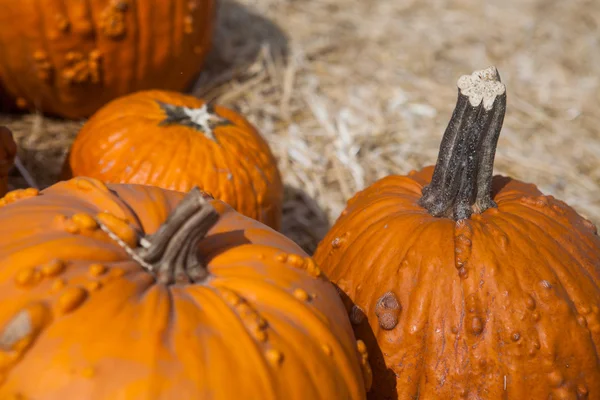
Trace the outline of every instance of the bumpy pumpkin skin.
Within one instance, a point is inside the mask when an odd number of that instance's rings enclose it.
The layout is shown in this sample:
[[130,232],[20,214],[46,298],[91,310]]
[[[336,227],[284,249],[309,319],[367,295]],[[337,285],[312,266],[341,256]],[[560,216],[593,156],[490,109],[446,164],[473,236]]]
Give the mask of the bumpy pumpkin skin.
[[111,0],[53,1],[49,0],[27,1],[0,0],[0,72],[7,90],[18,102],[20,108],[37,109],[46,113],[71,118],[87,117],[108,101],[134,91],[149,89],[185,90],[199,73],[212,41],[216,9],[214,0]]
[[7,127],[0,126],[0,196],[4,196],[8,190],[8,175],[14,164],[14,162],[17,152],[17,147],[11,131]]
[[[388,176],[354,196],[316,251],[314,259],[343,292],[357,338],[364,340],[369,350],[374,379],[369,399],[553,399],[600,398],[600,291],[600,240],[595,227],[566,204],[542,193],[533,185],[499,176],[493,179],[493,198],[498,205],[459,223],[447,218],[434,218],[417,203],[424,187],[430,183],[433,167],[404,176]],[[388,308],[378,300],[388,291],[387,299]]]
[[99,110],[81,129],[72,146],[63,171],[63,178],[74,176],[88,176],[107,182],[145,184],[186,192],[196,185],[232,206],[239,212],[279,230],[281,225],[283,200],[283,185],[276,161],[268,145],[257,130],[244,117],[229,109],[219,106],[209,107],[204,115],[210,119],[209,126],[201,127],[188,126],[177,122],[166,124],[167,114],[159,103],[201,111],[206,102],[195,97],[166,91],[143,91],[114,100]]
[[[200,284],[161,285],[92,221],[102,211],[120,221],[127,220],[141,232],[154,233],[184,195],[180,193],[142,185],[107,185],[86,177],[56,184],[38,194],[33,188],[9,193],[0,203],[0,236],[12,239],[0,242],[0,313],[1,373],[0,398],[20,398],[46,400],[77,399],[365,399],[365,390],[359,357],[365,345],[355,341],[351,327],[335,289],[309,257],[291,241],[262,224],[241,215],[220,200],[210,200],[221,217],[199,245],[202,258],[207,262],[210,279]],[[121,239],[128,242],[128,229],[118,229]]]

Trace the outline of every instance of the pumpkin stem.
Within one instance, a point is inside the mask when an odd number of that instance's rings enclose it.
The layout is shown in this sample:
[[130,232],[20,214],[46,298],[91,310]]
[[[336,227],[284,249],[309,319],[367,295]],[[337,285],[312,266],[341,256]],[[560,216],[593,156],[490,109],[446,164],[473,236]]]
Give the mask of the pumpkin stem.
[[230,121],[217,115],[213,106],[209,104],[205,104],[201,107],[197,108],[190,108],[156,101],[167,117],[159,125],[168,125],[177,124],[189,127],[203,133],[208,138],[215,142],[219,142],[214,134],[214,129],[218,126],[230,125]]
[[208,274],[205,263],[201,260],[198,249],[199,243],[219,219],[219,214],[209,201],[205,199],[198,187],[194,187],[183,199],[154,234],[146,236],[139,241],[140,246],[134,250],[136,258],[139,258],[142,263],[152,268],[152,272],[156,275],[158,282],[166,284],[199,282],[207,278]]
[[423,188],[419,204],[426,209],[432,216],[453,218],[455,220],[469,219],[473,212],[480,213],[496,205],[491,196],[491,186],[494,160],[498,138],[502,127],[506,108],[506,87],[501,81],[497,70],[494,66],[460,77],[457,83],[459,89],[457,103],[441,142],[438,158],[430,184]]

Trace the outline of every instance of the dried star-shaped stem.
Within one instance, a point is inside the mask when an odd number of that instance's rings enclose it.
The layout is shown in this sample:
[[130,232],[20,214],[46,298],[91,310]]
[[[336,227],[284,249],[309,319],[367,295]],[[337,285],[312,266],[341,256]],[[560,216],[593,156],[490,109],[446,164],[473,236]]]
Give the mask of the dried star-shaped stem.
[[230,121],[217,115],[213,106],[206,104],[198,108],[192,108],[174,105],[157,101],[157,102],[166,115],[166,117],[161,123],[161,125],[168,125],[177,124],[189,127],[201,132],[208,138],[218,143],[218,141],[214,133],[214,129],[219,126],[230,125]]

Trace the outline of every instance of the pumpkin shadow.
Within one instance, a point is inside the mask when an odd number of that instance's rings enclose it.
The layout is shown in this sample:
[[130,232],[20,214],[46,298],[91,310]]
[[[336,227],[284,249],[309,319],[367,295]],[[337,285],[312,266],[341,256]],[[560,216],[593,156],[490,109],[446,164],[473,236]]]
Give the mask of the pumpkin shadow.
[[217,87],[242,75],[246,75],[250,66],[254,64],[263,51],[273,60],[286,60],[288,53],[288,37],[281,28],[274,23],[250,8],[233,0],[218,0],[217,5],[217,19],[211,49],[204,63],[203,69],[189,90],[199,97],[211,98],[208,92]]
[[500,175],[495,175],[492,180],[492,198],[493,198],[508,184],[513,180],[509,177]]
[[[352,326],[356,339],[362,339],[367,346],[368,350],[369,363],[373,371],[377,371],[373,376],[373,381],[370,392],[367,393],[367,400],[376,399],[397,400],[396,382],[397,382],[395,373],[389,368],[387,368],[383,354],[377,343],[377,340],[365,314],[358,308],[355,317],[361,320],[357,325],[355,320]],[[346,310],[349,314],[355,304],[335,283],[334,285],[341,298]]]
[[[16,114],[0,113],[0,124],[9,127],[13,133],[18,147],[18,154],[23,166],[32,177],[39,188],[43,189],[57,182],[69,147],[78,131],[82,125],[82,121],[69,121],[58,117],[44,116],[40,113],[26,113],[22,115]],[[28,183],[15,166],[9,173],[9,190],[30,187]]]
[[303,190],[299,188],[288,185],[284,185],[284,193],[283,216],[281,232],[286,236],[302,247],[308,254],[312,256],[318,244],[329,230],[330,226],[327,215],[314,199]]

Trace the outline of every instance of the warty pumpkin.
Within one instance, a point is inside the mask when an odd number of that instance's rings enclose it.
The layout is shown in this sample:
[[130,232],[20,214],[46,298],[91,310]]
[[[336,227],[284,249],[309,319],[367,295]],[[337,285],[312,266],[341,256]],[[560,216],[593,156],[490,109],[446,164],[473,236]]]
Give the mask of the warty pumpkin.
[[562,201],[542,193],[532,184],[492,174],[497,142],[505,114],[506,90],[494,66],[459,78],[457,104],[442,140],[437,165],[403,176],[387,176],[355,195],[317,249],[313,258],[337,286],[344,299],[357,337],[365,342],[369,351],[374,380],[369,399],[600,399],[600,241],[595,226]]
[[75,178],[42,190],[24,189],[8,193],[0,202],[0,280],[0,398],[21,398],[41,400],[83,399],[363,399],[369,371],[364,343],[355,341],[349,321],[337,292],[309,256],[290,240],[255,220],[242,216],[225,203],[213,199],[196,188],[186,194],[143,185],[107,185],[90,178]]
[[283,201],[283,185],[276,161],[268,145],[256,128],[241,115],[225,107],[209,104],[195,97],[168,91],[143,91],[116,99],[103,107],[85,123],[73,143],[63,169],[62,178],[85,176],[96,178],[106,182],[144,184],[185,192],[197,185],[217,198],[228,203],[239,212],[279,230],[281,225]]
[[21,108],[37,109],[47,113],[70,118],[88,117],[101,106],[114,98],[139,90],[152,89],[185,90],[199,73],[212,41],[216,9],[214,0],[84,0],[75,2],[42,0],[38,1],[0,0],[0,72],[7,90],[17,101]]
[[10,170],[13,166],[17,152],[17,147],[11,131],[6,127],[0,125],[0,196],[4,196],[8,190],[8,177]]

